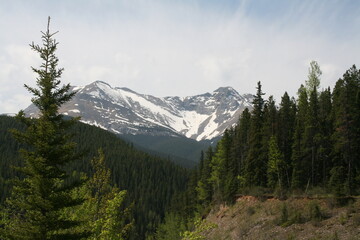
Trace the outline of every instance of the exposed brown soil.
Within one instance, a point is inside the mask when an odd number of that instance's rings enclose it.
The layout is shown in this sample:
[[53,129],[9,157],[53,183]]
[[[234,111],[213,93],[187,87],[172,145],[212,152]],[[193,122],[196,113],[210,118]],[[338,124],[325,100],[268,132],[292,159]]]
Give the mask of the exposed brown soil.
[[360,240],[360,200],[356,199],[351,203],[343,207],[336,206],[333,200],[329,199],[320,199],[298,198],[283,200],[272,198],[262,201],[252,196],[242,196],[236,200],[235,206],[220,206],[209,214],[205,221],[217,224],[216,228],[209,230],[205,233],[206,239],[213,240],[232,240],[249,239],[260,240],[277,239],[281,240],[292,239],[339,239]]

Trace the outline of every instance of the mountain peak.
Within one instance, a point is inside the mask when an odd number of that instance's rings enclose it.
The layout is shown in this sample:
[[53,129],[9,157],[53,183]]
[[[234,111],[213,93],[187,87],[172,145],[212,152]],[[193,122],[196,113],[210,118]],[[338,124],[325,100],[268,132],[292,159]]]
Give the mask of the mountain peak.
[[[190,97],[183,98],[177,97],[167,97],[163,98],[137,93],[127,88],[112,87],[107,83],[103,81],[96,81],[81,88],[70,102],[63,105],[60,110],[60,114],[71,116],[80,116],[83,122],[106,129],[117,134],[131,134],[136,135],[141,134],[163,136],[177,136],[181,135],[190,138],[198,140],[212,139],[216,137],[221,136],[225,129],[231,126],[237,122],[242,112],[246,107],[251,108],[251,97],[243,97],[246,95],[239,95],[232,87],[222,87],[215,90],[212,94],[208,93]],[[34,107],[29,107],[26,112],[29,116],[35,116]]]
[[88,85],[95,85],[99,86],[100,85],[104,85],[110,88],[112,88],[112,86],[106,82],[99,80],[97,80],[92,83]]
[[233,88],[228,86],[229,87],[221,87],[215,90],[214,93],[218,93],[229,94],[234,94],[239,95],[237,91]]

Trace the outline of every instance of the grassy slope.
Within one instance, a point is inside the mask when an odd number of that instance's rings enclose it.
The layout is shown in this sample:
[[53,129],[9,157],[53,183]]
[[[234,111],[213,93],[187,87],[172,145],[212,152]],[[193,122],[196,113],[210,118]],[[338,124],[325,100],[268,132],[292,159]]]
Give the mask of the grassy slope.
[[[360,239],[360,199],[344,207],[335,207],[331,199],[324,200],[298,199],[290,199],[283,201],[276,199],[270,199],[265,201],[261,201],[251,196],[246,196],[238,199],[235,205],[230,207],[221,207],[211,212],[205,220],[217,224],[217,227],[208,231],[205,235],[207,240],[234,239],[254,239],[258,240],[267,239],[348,239]],[[321,218],[314,217],[314,206],[319,206]],[[286,206],[288,218],[284,220],[284,206]]]

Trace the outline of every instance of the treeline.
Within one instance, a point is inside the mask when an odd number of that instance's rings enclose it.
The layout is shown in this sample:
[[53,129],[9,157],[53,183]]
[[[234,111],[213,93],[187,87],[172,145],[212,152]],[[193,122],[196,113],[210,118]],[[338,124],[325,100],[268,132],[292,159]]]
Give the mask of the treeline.
[[245,109],[240,118],[237,126],[226,130],[222,138],[215,148],[209,148],[202,157],[198,168],[193,173],[189,183],[189,187],[182,201],[177,201],[167,216],[167,220],[158,230],[156,239],[166,239],[170,236],[174,239],[180,239],[180,232],[192,228],[193,218],[205,215],[211,206],[223,203],[232,204],[235,200],[237,195],[245,194],[254,195],[274,195],[281,198],[294,194],[324,193],[339,197],[359,194],[360,171],[360,71],[354,66],[345,72],[342,78],[337,81],[333,91],[329,88],[319,91],[321,72],[317,62],[311,62],[308,78],[305,84],[300,86],[297,99],[291,98],[285,91],[278,106],[271,95],[266,101],[260,81],[257,86],[257,91],[254,97],[252,110]]
[[[170,161],[151,156],[136,149],[113,134],[99,128],[81,123],[77,123],[70,131],[74,135],[73,140],[77,143],[76,152],[84,153],[81,159],[72,163],[65,167],[70,176],[69,181],[79,178],[83,173],[90,177],[93,175],[93,168],[90,160],[98,156],[98,149],[102,149],[104,153],[105,163],[106,167],[111,170],[110,181],[111,185],[122,190],[127,190],[127,197],[124,201],[127,206],[130,206],[133,202],[132,215],[134,219],[134,227],[131,235],[131,239],[145,239],[146,234],[154,232],[157,226],[163,219],[165,214],[165,210],[170,203],[174,194],[184,191],[189,174],[188,170],[177,166]],[[25,146],[15,141],[9,129],[19,129],[23,130],[24,126],[12,117],[0,116],[0,194],[1,199],[0,203],[3,204],[6,198],[10,196],[11,186],[11,180],[23,176],[13,167],[22,165],[22,161],[19,154],[19,149]]]
[[298,89],[298,99],[290,98],[286,92],[282,97],[278,108],[272,95],[267,100],[263,99],[263,91],[260,81],[257,86],[257,92],[253,99],[253,111],[245,110],[240,117],[239,124],[235,127],[227,130],[215,149],[209,149],[199,167],[199,177],[196,188],[199,200],[205,201],[214,200],[222,202],[233,202],[235,194],[245,192],[254,187],[266,188],[273,192],[278,191],[279,195],[288,191],[305,191],[315,187],[320,187],[339,196],[357,194],[359,189],[360,173],[360,73],[354,65],[337,82],[332,92],[329,87],[319,92],[319,78],[321,71],[314,61],[309,71],[309,80]]

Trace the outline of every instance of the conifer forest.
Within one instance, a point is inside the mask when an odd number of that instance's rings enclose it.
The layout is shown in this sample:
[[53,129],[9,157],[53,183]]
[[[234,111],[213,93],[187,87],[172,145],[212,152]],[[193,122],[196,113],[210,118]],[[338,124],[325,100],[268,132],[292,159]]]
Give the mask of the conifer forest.
[[59,108],[77,93],[69,92],[70,84],[61,81],[63,70],[58,64],[56,33],[50,31],[50,17],[47,28],[42,34],[42,41],[40,45],[33,43],[29,46],[41,58],[41,66],[31,68],[36,75],[36,84],[26,83],[25,88],[33,95],[32,102],[40,111],[39,118],[28,118],[22,110],[14,117],[0,115],[0,239],[6,240],[104,239],[163,240],[190,239],[207,239],[200,233],[214,227],[201,221],[218,205],[232,206],[240,196],[285,199],[297,196],[325,196],[333,198],[340,205],[346,205],[349,200],[360,196],[360,70],[354,65],[344,72],[333,86],[321,87],[321,66],[315,61],[310,62],[307,76],[294,97],[285,92],[278,103],[262,86],[260,81],[255,88],[251,109],[247,108],[243,111],[236,125],[227,129],[219,141],[203,151],[196,167],[184,168],[169,160],[143,152],[114,134],[102,129],[79,122],[80,118],[72,118],[59,114]]

